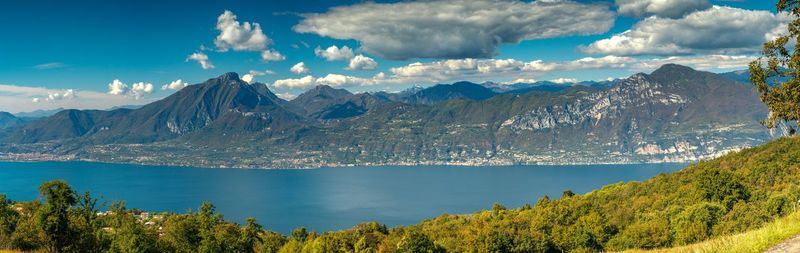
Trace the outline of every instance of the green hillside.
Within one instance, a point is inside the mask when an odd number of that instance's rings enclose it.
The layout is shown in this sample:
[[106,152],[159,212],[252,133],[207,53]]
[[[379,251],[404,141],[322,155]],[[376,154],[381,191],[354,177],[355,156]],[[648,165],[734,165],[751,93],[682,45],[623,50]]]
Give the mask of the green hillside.
[[782,242],[800,234],[800,212],[794,212],[787,216],[778,219],[769,223],[761,228],[732,235],[724,236],[719,237],[698,243],[670,248],[647,250],[628,250],[624,253],[693,253],[697,252],[720,253],[760,253],[782,243]]
[[48,201],[20,203],[0,201],[0,248],[27,250],[62,249],[66,251],[85,252],[88,248],[116,252],[277,252],[592,252],[675,247],[756,229],[796,211],[800,192],[800,138],[782,138],[761,146],[690,166],[678,172],[660,175],[646,181],[613,184],[583,195],[576,195],[568,191],[557,198],[542,198],[534,204],[512,209],[496,204],[492,209],[466,215],[444,215],[406,227],[389,228],[376,223],[366,223],[347,230],[319,234],[299,229],[288,236],[266,231],[253,221],[243,226],[227,222],[209,204],[204,204],[199,211],[187,214],[145,215],[116,204],[111,207],[112,213],[98,216],[90,199],[72,193],[66,184],[53,181],[39,188]]

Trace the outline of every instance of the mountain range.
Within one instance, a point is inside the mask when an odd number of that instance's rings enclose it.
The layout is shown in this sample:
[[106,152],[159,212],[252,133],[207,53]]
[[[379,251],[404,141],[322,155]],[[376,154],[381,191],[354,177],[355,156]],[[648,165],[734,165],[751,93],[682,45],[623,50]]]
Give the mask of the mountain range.
[[753,88],[719,74],[694,70],[684,66],[668,64],[649,74],[640,73],[630,77],[611,81],[570,84],[517,84],[511,88],[492,83],[479,84],[464,82],[437,85],[427,88],[416,87],[400,93],[353,93],[327,86],[318,86],[289,101],[277,97],[264,83],[245,83],[233,72],[183,89],[168,97],[136,109],[94,110],[63,110],[51,116],[29,122],[9,125],[0,132],[0,157],[7,159],[76,159],[111,162],[227,167],[280,168],[390,164],[461,164],[466,165],[685,162],[715,157],[730,151],[759,144],[770,138],[770,132],[758,123],[767,113]]

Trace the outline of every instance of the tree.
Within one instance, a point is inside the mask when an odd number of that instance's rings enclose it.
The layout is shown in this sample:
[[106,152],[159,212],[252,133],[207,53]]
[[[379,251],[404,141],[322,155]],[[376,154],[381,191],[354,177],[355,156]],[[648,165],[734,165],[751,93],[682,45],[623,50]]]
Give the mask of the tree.
[[672,221],[675,238],[675,242],[679,244],[687,244],[697,242],[709,238],[712,234],[712,230],[726,211],[725,207],[718,204],[705,202],[693,205],[682,212]]
[[46,197],[46,202],[39,210],[37,214],[39,224],[44,232],[47,242],[49,251],[59,253],[64,251],[70,244],[71,233],[69,225],[69,218],[68,210],[71,206],[76,204],[77,200],[74,192],[66,182],[59,180],[43,183],[39,188],[41,196]]
[[497,203],[494,203],[492,207],[492,210],[496,212],[507,210],[507,208],[501,204]]
[[297,228],[292,231],[291,236],[292,239],[302,242],[306,240],[308,236],[308,233],[306,228],[302,227],[301,228]]
[[81,252],[102,252],[106,247],[107,241],[106,234],[100,228],[97,222],[97,199],[92,198],[88,191],[78,198],[77,206],[70,211],[70,216],[69,220],[71,230],[74,234],[73,242],[70,251]]
[[156,252],[160,251],[156,248],[158,236],[154,232],[146,229],[130,212],[122,211],[117,211],[112,214],[113,239],[111,243],[109,252],[118,252],[122,253],[135,252],[139,253]]
[[706,200],[722,203],[724,205],[728,208],[731,208],[736,201],[743,200],[747,200],[749,197],[749,192],[745,185],[741,181],[738,177],[729,171],[712,168],[701,172],[697,179],[697,185],[698,189]]
[[398,244],[396,252],[401,253],[426,253],[443,252],[444,250],[437,246],[429,237],[424,234],[420,232],[414,231],[408,231],[403,237]]
[[10,206],[11,202],[7,200],[5,195],[0,194],[0,248],[5,248],[10,246],[11,235],[15,231],[19,216]]
[[263,242],[262,238],[258,235],[264,230],[262,226],[256,222],[255,218],[249,217],[246,226],[242,228],[241,236],[240,240],[243,248],[243,252],[254,252],[256,245]]
[[197,245],[199,245],[201,240],[199,226],[194,215],[188,214],[181,215],[169,215],[164,223],[162,232],[163,234],[159,239],[162,248],[166,249],[165,251],[182,253],[197,252]]
[[[795,45],[788,45],[792,50],[787,48],[787,44],[800,39],[800,4],[798,0],[780,0],[776,6],[778,12],[786,12],[794,18],[788,25],[788,34],[780,36],[771,41],[764,43],[763,48],[764,57],[750,63],[749,67],[750,73],[750,81],[759,89],[761,101],[765,103],[770,111],[769,117],[761,122],[770,129],[780,122],[797,122],[800,118],[800,51]],[[795,134],[795,129],[790,126],[790,134]]]

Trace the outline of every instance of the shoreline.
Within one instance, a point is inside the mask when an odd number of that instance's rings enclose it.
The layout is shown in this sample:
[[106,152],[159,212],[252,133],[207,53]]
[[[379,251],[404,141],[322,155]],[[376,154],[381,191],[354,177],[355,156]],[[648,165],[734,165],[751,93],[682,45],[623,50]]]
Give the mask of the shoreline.
[[344,164],[336,165],[332,164],[313,166],[285,167],[276,167],[272,168],[268,167],[228,166],[208,166],[193,164],[143,163],[139,162],[109,161],[82,158],[60,159],[10,159],[0,154],[0,162],[36,163],[47,162],[79,162],[122,165],[131,165],[157,167],[170,167],[187,168],[210,169],[226,169],[249,170],[305,170],[328,169],[353,168],[362,167],[405,167],[428,166],[479,168],[496,167],[531,166],[591,166],[614,165],[639,165],[648,164],[652,165],[663,164],[684,164],[688,165],[708,160],[677,161],[677,162],[668,161],[650,162],[612,162],[582,163],[523,163],[493,164],[487,163],[483,164],[463,163],[433,162],[423,162],[414,164],[402,163],[374,163],[352,164]]

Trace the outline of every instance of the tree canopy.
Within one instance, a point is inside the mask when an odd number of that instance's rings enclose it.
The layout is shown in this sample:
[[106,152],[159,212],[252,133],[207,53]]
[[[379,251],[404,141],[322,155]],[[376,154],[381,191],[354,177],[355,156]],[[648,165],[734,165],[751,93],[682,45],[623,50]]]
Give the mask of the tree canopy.
[[[761,123],[770,128],[774,128],[778,122],[789,122],[796,123],[800,118],[800,50],[795,46],[800,38],[800,5],[797,0],[780,0],[776,6],[778,12],[786,13],[794,19],[788,25],[787,33],[778,36],[772,40],[764,43],[763,48],[763,56],[749,65],[750,75],[750,80],[756,87],[761,94],[760,98],[766,105],[770,111],[769,116]],[[790,125],[790,134],[794,134],[796,129]]]

